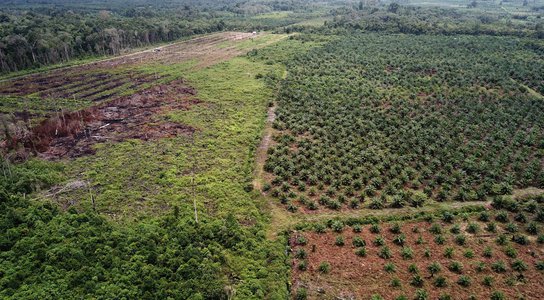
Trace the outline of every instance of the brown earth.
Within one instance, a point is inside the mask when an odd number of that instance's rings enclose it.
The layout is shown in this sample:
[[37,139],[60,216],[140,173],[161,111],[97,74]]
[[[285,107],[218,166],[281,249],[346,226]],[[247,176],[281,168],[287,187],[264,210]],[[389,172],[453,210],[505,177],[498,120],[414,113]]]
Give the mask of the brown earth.
[[122,141],[128,139],[136,139],[147,140],[163,138],[193,133],[195,129],[185,125],[161,120],[160,115],[171,110],[185,110],[200,102],[195,96],[197,91],[187,86],[180,80],[167,84],[155,86],[133,95],[123,97],[75,112],[59,113],[45,120],[25,134],[19,137],[13,137],[9,143],[3,146],[14,148],[19,143],[23,144],[25,148],[46,159],[58,159],[66,157],[77,157],[82,155],[94,153],[93,144],[109,141]]
[[[301,287],[307,288],[309,299],[370,299],[371,295],[378,294],[387,299],[393,299],[404,294],[409,300],[413,298],[418,287],[411,286],[410,282],[413,275],[408,270],[409,264],[415,264],[424,280],[424,284],[421,288],[425,289],[429,295],[428,299],[436,299],[443,294],[448,294],[454,299],[468,299],[470,295],[474,295],[479,299],[489,299],[493,291],[502,291],[508,299],[518,299],[519,294],[528,299],[540,299],[544,293],[544,273],[535,269],[535,263],[544,259],[544,246],[535,242],[533,236],[530,245],[519,245],[510,241],[511,246],[517,250],[517,258],[525,262],[529,268],[522,273],[512,271],[511,264],[515,259],[508,257],[504,252],[504,246],[497,245],[494,241],[497,235],[483,232],[484,223],[480,223],[482,230],[477,234],[463,233],[468,237],[465,246],[459,246],[453,241],[454,235],[449,232],[450,224],[444,224],[445,245],[437,245],[434,241],[434,235],[429,232],[430,224],[425,222],[415,222],[402,225],[402,231],[407,237],[405,245],[413,249],[414,255],[413,259],[402,259],[400,246],[395,245],[392,241],[396,235],[387,230],[391,225],[382,224],[382,234],[393,255],[392,259],[382,259],[377,255],[381,247],[374,245],[373,241],[378,234],[371,233],[367,224],[361,233],[355,233],[348,227],[341,233],[328,232],[323,234],[312,232],[296,232],[291,236],[290,243],[294,253],[303,247],[308,255],[308,268],[305,272],[298,269],[299,259],[292,259],[292,290],[294,294]],[[364,258],[354,254],[357,248],[352,245],[354,236],[359,236],[365,240],[367,253]],[[499,260],[505,261],[507,272],[497,273],[490,269],[491,264]],[[432,262],[437,262],[442,266],[442,270],[432,278],[427,268]],[[453,261],[461,262],[464,270],[459,274],[449,271],[448,266]],[[463,287],[456,282],[461,275],[467,275],[473,281],[469,287]],[[445,287],[439,288],[433,285],[434,278],[444,276],[449,284]],[[326,260],[331,266],[330,273],[324,274],[319,271],[319,265]],[[491,276],[495,280],[492,287],[485,286],[482,282],[484,276]],[[302,235],[309,240],[305,246],[295,244],[297,235]],[[396,272],[390,274],[383,269],[388,261],[396,266]],[[487,245],[493,249],[493,257],[485,258],[482,254]],[[447,247],[455,248],[453,258],[446,258],[443,254]],[[476,271],[475,264],[480,261],[486,263],[486,269],[482,272]],[[344,236],[345,246],[335,246],[335,240],[338,235]],[[400,288],[391,287],[392,278],[399,278],[402,284]],[[468,248],[474,252],[474,258],[466,258],[463,254]],[[425,242],[419,246],[416,241],[420,235]],[[430,259],[424,256],[425,249],[429,249],[431,254]],[[419,228],[420,233],[411,232],[414,227]],[[512,279],[513,285],[507,284],[508,278]]]

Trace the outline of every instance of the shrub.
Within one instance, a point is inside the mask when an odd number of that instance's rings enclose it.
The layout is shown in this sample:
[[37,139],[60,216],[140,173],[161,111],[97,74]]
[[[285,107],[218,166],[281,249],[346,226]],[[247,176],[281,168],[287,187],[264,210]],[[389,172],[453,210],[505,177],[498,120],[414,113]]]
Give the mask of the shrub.
[[441,235],[437,235],[434,240],[436,244],[441,245],[443,245],[445,242],[445,238]]
[[431,257],[431,253],[430,249],[426,248],[424,251],[424,255],[426,258],[430,258]]
[[490,214],[486,211],[482,211],[479,216],[479,221],[484,222],[488,222],[490,219]]
[[489,276],[485,276],[483,279],[482,284],[486,286],[492,286],[494,279],[493,281],[493,277]]
[[535,266],[537,270],[542,271],[544,270],[544,261],[539,261],[535,263]]
[[442,215],[442,221],[449,223],[453,222],[454,218],[454,215],[452,213],[448,212],[444,212]]
[[457,224],[453,225],[450,229],[450,232],[454,234],[459,234],[461,230],[459,225]]
[[442,228],[440,224],[434,223],[434,225],[433,223],[429,229],[430,232],[434,234],[442,234]]
[[424,283],[424,281],[422,277],[418,274],[415,274],[412,278],[410,282],[410,284],[416,287],[422,287]]
[[491,269],[494,271],[498,273],[502,273],[507,271],[506,266],[504,262],[500,260],[498,261],[497,261],[491,265]]
[[504,250],[504,252],[508,257],[515,258],[517,257],[517,250],[514,248],[510,246],[507,246]]
[[452,261],[448,267],[449,270],[456,273],[461,273],[463,269],[463,265],[459,262],[457,261]]
[[527,269],[527,264],[521,260],[518,259],[513,262],[512,262],[511,266],[513,270],[520,272],[526,271]]
[[401,282],[399,278],[393,278],[391,282],[391,286],[394,287],[401,287]]
[[304,288],[299,288],[296,293],[295,299],[298,300],[306,300],[307,298],[307,290]]
[[436,274],[440,272],[442,269],[441,265],[437,262],[433,262],[432,264],[427,267],[429,268],[427,268],[431,275],[431,277],[432,277]]
[[467,249],[464,253],[464,256],[467,258],[472,258],[474,257],[474,253],[471,249]]
[[321,262],[319,266],[319,270],[320,272],[325,274],[330,272],[331,267],[329,263],[327,262]]
[[337,236],[335,240],[335,245],[338,246],[344,246],[345,244],[344,238],[341,236]]
[[483,256],[489,258],[491,258],[493,254],[492,253],[492,248],[488,246],[484,249],[483,254]]
[[521,223],[525,223],[527,222],[527,218],[524,214],[520,212],[520,213],[517,214],[514,218],[514,220]]
[[404,245],[406,240],[406,236],[403,234],[401,234],[394,237],[393,242],[397,245],[402,246]]
[[445,277],[441,276],[437,276],[433,283],[435,287],[446,287],[447,285],[447,281]]
[[498,291],[494,291],[491,296],[490,299],[491,300],[506,300],[506,298],[504,294],[502,292]]
[[385,241],[383,237],[381,236],[376,236],[375,241],[374,239],[374,244],[377,246],[381,246],[385,245]]
[[423,237],[420,235],[416,241],[416,244],[420,245],[424,243]]
[[396,296],[395,300],[408,300],[408,299],[405,295],[401,295],[397,297]]
[[298,249],[295,255],[295,257],[299,259],[303,259],[307,258],[307,254],[305,250],[303,249]]
[[509,242],[508,241],[506,236],[501,234],[502,235],[499,235],[496,239],[496,243],[499,245],[505,245]]
[[525,235],[519,234],[517,234],[512,236],[512,241],[513,241],[518,244],[522,245],[526,245],[529,244],[529,240]]
[[448,294],[441,294],[438,299],[439,300],[452,300],[452,297]]
[[307,238],[302,235],[298,235],[300,236],[297,236],[296,240],[296,244],[299,245],[306,245],[308,241]]
[[331,227],[335,232],[342,232],[344,228],[344,223],[340,221],[336,220],[338,221],[333,221]]
[[298,267],[299,270],[303,271],[307,270],[307,266],[308,264],[306,260],[302,260],[304,261],[299,262]]
[[383,297],[382,296],[378,294],[373,294],[375,295],[372,295],[370,299],[373,300],[383,300]]
[[372,224],[370,228],[370,232],[377,234],[381,232],[381,230],[378,224],[377,223],[373,223],[375,224]]
[[496,232],[496,224],[492,222],[490,224],[489,222],[486,226],[486,231],[491,232]]
[[398,234],[401,232],[401,228],[399,224],[398,223],[394,223],[390,228],[391,229],[389,229],[391,233]]
[[465,245],[466,241],[466,237],[464,235],[460,234],[455,237],[455,242],[459,245]]
[[403,259],[407,260],[408,259],[412,259],[413,257],[413,250],[409,247],[403,247],[402,252],[401,250],[401,254],[403,258]]
[[361,247],[356,250],[356,255],[363,257],[366,256],[367,253],[366,248],[367,247]]
[[323,224],[317,223],[319,224],[315,224],[314,227],[315,232],[321,234],[321,233],[325,233],[326,232],[326,228]]
[[382,246],[378,254],[378,256],[384,259],[390,259],[392,256],[391,250],[386,246]]
[[544,234],[540,234],[542,235],[539,235],[537,239],[537,243],[542,244],[544,244]]
[[384,270],[389,273],[392,273],[396,271],[396,268],[394,264],[389,262],[390,263],[386,263],[384,267]]
[[478,262],[476,265],[476,271],[479,272],[483,272],[485,270],[486,266],[487,265],[483,262]]
[[447,247],[444,252],[444,257],[451,259],[452,258],[454,253],[454,249],[450,247]]
[[532,222],[527,225],[526,230],[529,234],[533,235],[537,235],[539,230],[537,224],[533,222]]
[[466,287],[470,286],[471,282],[471,279],[467,276],[461,275],[463,276],[460,276],[457,282],[460,285],[464,287]]
[[427,300],[428,298],[428,294],[426,290],[422,289],[418,289],[416,292],[414,299],[415,300]]
[[469,223],[467,227],[467,232],[474,234],[478,233],[480,230],[480,228],[478,224],[474,223]]
[[508,213],[505,211],[499,211],[495,217],[495,220],[499,222],[504,223],[508,222]]
[[362,232],[362,229],[361,225],[357,224],[356,224],[352,226],[353,230],[355,233],[359,233]]
[[358,236],[354,237],[354,238],[352,242],[353,246],[358,247],[362,247],[366,246],[366,241],[360,237]]
[[419,270],[415,264],[410,264],[408,268],[408,271],[411,273],[419,273]]
[[517,225],[513,223],[508,223],[505,228],[507,232],[513,233],[517,232],[519,230]]

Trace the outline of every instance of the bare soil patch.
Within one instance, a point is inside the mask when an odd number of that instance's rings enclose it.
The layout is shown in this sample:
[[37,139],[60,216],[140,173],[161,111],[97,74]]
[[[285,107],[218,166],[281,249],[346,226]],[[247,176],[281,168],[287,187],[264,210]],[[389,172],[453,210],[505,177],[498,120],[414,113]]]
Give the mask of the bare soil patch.
[[[349,227],[339,233],[329,230],[325,233],[308,232],[295,232],[289,240],[293,251],[292,270],[292,290],[294,295],[299,288],[307,289],[309,299],[370,299],[371,295],[379,294],[385,299],[394,299],[402,294],[412,300],[418,289],[426,289],[429,299],[438,299],[439,295],[448,294],[454,299],[467,299],[473,294],[479,299],[490,299],[492,292],[501,291],[509,299],[517,299],[521,294],[527,299],[540,299],[544,292],[544,273],[535,267],[536,262],[544,260],[544,246],[533,240],[527,245],[520,245],[511,241],[507,244],[517,251],[516,259],[505,255],[506,246],[500,246],[494,241],[498,234],[482,231],[476,234],[463,233],[466,237],[466,245],[458,245],[449,230],[454,225],[441,223],[446,241],[442,246],[434,242],[435,236],[429,230],[431,225],[426,222],[414,222],[401,225],[401,230],[406,236],[405,247],[410,247],[413,251],[413,257],[407,260],[402,257],[402,247],[395,244],[392,240],[398,235],[389,231],[391,224],[381,224],[381,233],[376,234],[369,231],[370,225],[364,226],[362,232],[356,233]],[[375,245],[374,241],[378,235],[382,236],[392,255],[391,259],[383,259],[378,255],[382,246]],[[357,248],[352,243],[356,235],[366,241],[366,257],[356,255]],[[414,274],[408,270],[411,264],[416,265],[423,280],[421,287],[410,284]],[[527,271],[519,272],[512,269],[512,263],[519,259],[527,265]],[[504,261],[507,270],[503,272],[495,272],[491,267],[496,261]],[[427,267],[434,262],[441,264],[441,271],[432,276]],[[460,273],[452,271],[448,268],[453,261],[461,263],[463,267]],[[472,282],[466,288],[457,283],[461,276],[468,276]],[[434,282],[438,276],[444,277],[447,283],[446,287],[435,287]],[[322,262],[329,262],[331,271],[326,274],[320,271],[319,267]],[[298,249],[304,249],[307,254],[307,259],[295,258]],[[384,268],[387,263],[395,264],[395,272],[388,273]],[[494,282],[490,287],[483,284],[484,276],[490,276]],[[343,236],[345,246],[336,246],[336,236]],[[297,244],[298,236],[304,236],[308,241],[306,245]],[[447,248],[453,248],[453,258],[447,258],[444,254]],[[483,256],[485,247],[492,248],[492,257]],[[391,283],[394,278],[400,279],[401,287],[393,287]],[[302,261],[307,261],[307,270],[303,271],[298,268]],[[486,265],[483,271],[478,271],[476,266],[480,261]],[[474,253],[473,259],[463,255],[468,249]],[[458,221],[462,229],[466,228],[466,222]],[[414,227],[419,229],[418,234],[412,231]],[[427,249],[430,253],[430,257],[424,256]],[[420,237],[424,243],[417,243]],[[499,233],[504,233],[504,229],[499,229]],[[479,223],[483,229],[485,223]]]
[[[119,142],[128,139],[135,139],[148,140],[171,137],[192,133],[196,129],[185,125],[161,120],[161,114],[173,110],[184,110],[200,102],[195,96],[197,91],[183,83],[182,79],[168,84],[154,86],[139,93],[103,103],[84,110],[57,114],[43,121],[37,126],[18,136],[14,136],[2,145],[4,149],[16,149],[18,144],[22,144],[27,152],[33,152],[46,159],[52,159],[71,158],[94,153],[93,144],[109,141]],[[23,157],[29,153],[20,153]]]

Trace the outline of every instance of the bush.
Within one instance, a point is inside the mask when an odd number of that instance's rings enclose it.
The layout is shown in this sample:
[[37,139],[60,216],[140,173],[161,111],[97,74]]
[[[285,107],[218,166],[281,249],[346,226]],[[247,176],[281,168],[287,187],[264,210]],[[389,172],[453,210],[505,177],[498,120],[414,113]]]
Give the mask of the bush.
[[512,262],[511,266],[513,270],[520,272],[526,271],[527,269],[528,268],[526,263],[521,260],[518,259],[513,262]]
[[399,278],[393,278],[391,281],[391,286],[394,287],[401,287],[402,283],[401,285],[401,282]]
[[378,256],[384,259],[390,259],[392,256],[391,250],[386,246],[382,246],[378,254]]
[[365,247],[366,245],[366,241],[359,236],[358,236],[354,237],[354,238],[352,242],[353,246],[358,247]]
[[409,247],[403,247],[402,251],[401,252],[402,257],[406,260],[414,258],[413,257],[413,250]]
[[455,237],[455,241],[458,245],[463,246],[461,245],[465,245],[466,241],[466,237],[464,235],[460,234]]
[[494,279],[493,281],[493,277],[489,276],[485,276],[483,279],[482,284],[486,286],[492,286]]
[[489,222],[486,226],[486,231],[491,232],[496,232],[496,224],[492,222],[490,224]]
[[517,257],[517,250],[514,248],[510,246],[507,246],[504,251],[504,252],[508,257],[515,258]]
[[526,245],[529,244],[529,240],[526,236],[521,234],[517,234],[512,236],[512,241],[513,241],[518,244],[522,245]]
[[404,245],[406,240],[406,236],[403,234],[401,234],[394,237],[393,242],[397,245],[402,246]]
[[485,270],[486,266],[487,265],[483,262],[478,262],[476,265],[476,271],[479,272],[483,272]]
[[529,234],[533,235],[537,235],[539,231],[538,228],[537,224],[533,222],[532,222],[527,225],[526,230]]
[[306,260],[302,260],[304,261],[299,262],[298,267],[299,270],[303,271],[307,270],[307,268],[308,264]]
[[394,273],[396,270],[396,268],[394,264],[392,263],[386,263],[384,267],[384,270],[389,273]]
[[491,296],[490,299],[491,300],[506,300],[506,298],[504,294],[502,292],[498,291],[494,291]]
[[502,235],[499,235],[496,239],[496,243],[499,245],[505,245],[509,242],[508,241],[506,236],[501,234]]
[[401,232],[401,228],[399,224],[398,223],[394,223],[390,228],[391,229],[389,229],[391,233],[398,234]]
[[344,223],[341,221],[333,221],[331,227],[335,232],[342,232],[344,228]]
[[300,236],[297,236],[296,240],[296,244],[298,245],[302,245],[302,246],[306,245],[308,241],[307,238],[302,235],[298,235]]
[[450,247],[447,247],[444,251],[444,257],[449,258],[447,259],[451,259],[452,258],[454,253],[454,249]]
[[353,232],[358,233],[362,232],[362,228],[361,225],[357,224],[356,224],[352,226]]
[[445,277],[439,276],[433,281],[434,286],[439,287],[446,287],[447,285],[447,281]]
[[488,246],[484,249],[483,254],[483,256],[489,258],[491,258],[493,255],[492,248]]
[[467,249],[464,253],[464,256],[467,258],[472,258],[474,257],[474,253],[471,249]]
[[307,258],[307,254],[305,250],[303,249],[298,249],[296,252],[295,257],[299,259],[303,259]]
[[507,231],[511,233],[515,233],[519,230],[517,225],[513,223],[508,223],[505,228],[506,230]]
[[356,250],[356,255],[363,257],[366,256],[367,252],[366,247],[361,247]]
[[442,215],[442,221],[449,223],[452,223],[454,219],[454,215],[452,213],[448,212],[444,212]]
[[469,223],[467,227],[467,232],[474,234],[478,233],[480,230],[480,228],[478,224],[474,223]]
[[488,222],[490,219],[490,214],[486,211],[482,211],[479,216],[479,221],[484,222]]
[[429,233],[430,232],[436,235],[438,234],[442,234],[442,228],[440,224],[434,223],[434,225],[433,223],[429,229]]
[[299,288],[296,293],[295,299],[298,300],[306,300],[307,298],[307,290],[304,288]]
[[544,261],[539,261],[535,263],[535,266],[537,270],[542,271],[544,270]]
[[385,241],[383,237],[381,236],[376,236],[375,241],[374,239],[374,244],[377,246],[381,246],[385,245]]
[[454,234],[459,234],[461,230],[460,225],[456,224],[454,225],[450,228],[450,232]]
[[452,297],[448,294],[441,294],[438,299],[439,300],[452,300]]
[[418,289],[416,292],[414,299],[415,300],[427,300],[428,298],[428,294],[426,290],[422,289]]
[[331,267],[329,263],[327,262],[321,262],[319,266],[319,271],[322,273],[326,274],[330,272]]
[[414,264],[410,264],[408,268],[408,271],[411,273],[419,273],[419,271],[418,267]]
[[418,274],[415,274],[412,278],[410,282],[410,284],[416,287],[422,287],[424,283],[424,281],[422,277]]
[[507,272],[506,271],[507,269],[505,263],[503,261],[499,260],[500,261],[497,261],[491,265],[491,269],[496,272],[499,273]]
[[345,244],[345,242],[343,236],[337,236],[335,240],[335,245],[338,246],[344,246]]
[[508,222],[508,213],[505,211],[499,211],[495,217],[495,220],[499,222],[504,223]]
[[461,276],[460,276],[457,282],[460,285],[464,287],[466,287],[470,286],[471,282],[471,279],[467,276],[463,276],[465,275]]
[[441,235],[437,235],[434,240],[436,244],[441,245],[443,245],[445,242],[445,238]]
[[377,234],[381,232],[381,230],[378,224],[375,223],[371,225],[370,230],[371,233]]
[[452,261],[448,267],[449,270],[456,273],[462,273],[463,269],[463,265],[460,262],[454,261],[453,262]]
[[431,277],[440,272],[442,269],[441,265],[437,262],[433,262],[432,264],[427,267],[428,270],[431,275]]
[[378,294],[373,294],[375,295],[372,295],[370,299],[373,300],[383,300],[383,297],[382,296]]

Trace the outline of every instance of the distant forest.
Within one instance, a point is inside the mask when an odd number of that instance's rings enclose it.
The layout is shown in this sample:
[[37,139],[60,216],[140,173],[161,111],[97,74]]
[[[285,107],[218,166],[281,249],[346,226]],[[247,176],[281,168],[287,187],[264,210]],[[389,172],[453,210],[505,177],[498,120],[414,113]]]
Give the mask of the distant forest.
[[277,11],[310,11],[310,1],[267,1],[262,3],[257,1],[194,1],[190,0],[168,1],[151,1],[147,0],[131,1],[129,6],[126,1],[69,1],[61,0],[44,2],[32,0],[28,1],[10,1],[3,3],[0,12],[0,72],[4,73],[63,62],[76,58],[98,55],[115,55],[127,49],[176,40],[194,35],[226,30],[264,30],[296,22],[298,19],[251,19],[252,15]]

